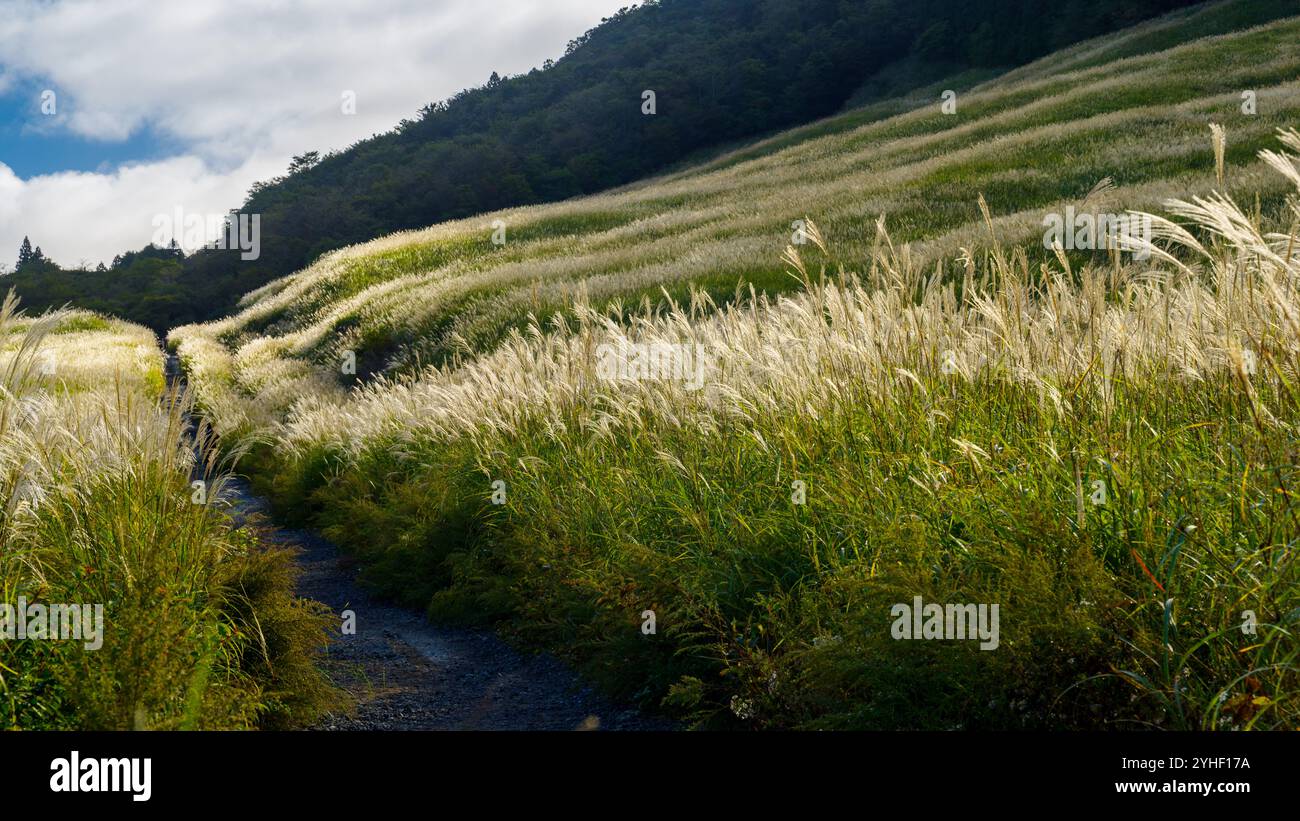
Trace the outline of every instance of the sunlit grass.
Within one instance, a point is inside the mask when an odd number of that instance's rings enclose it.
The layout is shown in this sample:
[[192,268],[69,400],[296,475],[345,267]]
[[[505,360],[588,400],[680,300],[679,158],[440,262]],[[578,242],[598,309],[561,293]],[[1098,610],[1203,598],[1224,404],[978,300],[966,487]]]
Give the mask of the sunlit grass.
[[[365,578],[394,598],[448,618],[501,619],[523,639],[565,651],[613,690],[712,727],[1291,728],[1299,727],[1296,410],[1300,397],[1299,134],[1282,134],[1288,153],[1263,152],[1300,113],[1293,20],[1104,65],[1024,74],[964,96],[958,118],[923,111],[792,141],[598,197],[450,223],[343,250],[247,298],[241,315],[172,333],[206,411],[222,434],[257,436],[256,472],[284,511],[315,523],[362,558]],[[1152,261],[1112,252],[1053,253],[1042,248],[1043,214],[1085,201],[1091,209],[1163,211]],[[1000,603],[1003,638],[993,653],[965,643],[893,641],[889,607],[919,595],[927,601]],[[699,392],[670,381],[610,382],[597,374],[596,349],[626,343],[702,346],[719,365]],[[1260,115],[1239,114],[1242,82],[1259,83]],[[811,243],[790,248],[792,221],[811,217]],[[497,217],[517,234],[500,249],[487,240]],[[1221,171],[1208,123],[1227,122]],[[365,366],[353,377],[338,366],[350,350]],[[658,633],[640,632],[643,611],[656,612]],[[434,249],[450,242],[461,251],[445,263]]]
[[[0,596],[8,604],[101,606],[102,634],[95,641],[12,637],[0,641],[0,719],[8,729],[181,729],[286,726],[309,719],[331,693],[313,666],[313,654],[325,638],[324,615],[294,597],[292,562],[285,551],[263,549],[247,531],[235,532],[220,505],[224,470],[213,450],[197,457],[187,431],[189,396],[164,395],[163,359],[155,337],[145,328],[79,311],[61,311],[32,319],[18,315],[12,295],[0,311]],[[191,479],[203,480],[205,497],[196,504]]]

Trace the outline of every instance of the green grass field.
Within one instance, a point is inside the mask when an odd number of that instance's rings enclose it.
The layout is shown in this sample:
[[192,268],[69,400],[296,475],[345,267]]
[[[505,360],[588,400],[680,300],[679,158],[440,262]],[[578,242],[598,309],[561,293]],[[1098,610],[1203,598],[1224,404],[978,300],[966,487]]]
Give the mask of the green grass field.
[[[248,530],[235,530],[218,503],[224,474],[214,451],[196,465],[184,414],[190,397],[164,393],[163,356],[152,333],[143,327],[81,311],[59,311],[33,318],[17,313],[12,295],[0,311],[0,496],[0,582],[5,610],[0,622],[0,719],[6,729],[239,729],[294,726],[310,720],[334,695],[315,667],[315,653],[325,642],[328,620],[317,607],[294,597],[294,566],[289,552],[260,546]],[[194,472],[207,483],[198,501],[190,481]]]
[[[1300,109],[1300,17],[1278,18],[1279,4],[1230,2],[1203,7],[1063,52],[958,95],[953,115],[934,104],[904,113],[867,109],[775,137],[689,169],[595,197],[480,216],[345,249],[245,297],[238,315],[171,333],[206,414],[227,442],[258,441],[248,466],[284,515],[312,523],[360,557],[369,584],[440,619],[495,620],[524,644],[560,650],[613,692],[706,726],[829,728],[1298,728],[1297,381],[1300,377],[1299,135]],[[1043,248],[1044,217],[1071,207],[1098,213],[1155,212],[1156,241],[1150,261],[1113,249],[1059,251]],[[892,609],[917,597],[932,603],[999,605],[1000,642],[898,640]],[[645,350],[707,353],[701,390],[656,370]]]

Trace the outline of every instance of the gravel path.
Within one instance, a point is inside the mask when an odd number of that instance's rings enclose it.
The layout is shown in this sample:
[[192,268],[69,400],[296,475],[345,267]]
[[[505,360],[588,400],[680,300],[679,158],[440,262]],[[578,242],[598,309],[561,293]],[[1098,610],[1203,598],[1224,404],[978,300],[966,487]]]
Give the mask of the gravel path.
[[[322,602],[342,619],[343,610],[355,613],[355,634],[339,633],[322,657],[322,666],[334,683],[352,695],[357,707],[350,715],[328,715],[315,729],[328,730],[671,730],[674,724],[629,707],[614,705],[585,686],[573,671],[553,656],[521,654],[488,630],[447,627],[430,624],[421,613],[378,601],[358,586],[348,558],[337,547],[313,532],[275,527],[266,501],[252,492],[247,482],[239,478],[228,484],[225,498],[239,527],[255,527],[263,539],[299,547],[299,595]],[[173,356],[167,365],[170,380],[180,379]]]

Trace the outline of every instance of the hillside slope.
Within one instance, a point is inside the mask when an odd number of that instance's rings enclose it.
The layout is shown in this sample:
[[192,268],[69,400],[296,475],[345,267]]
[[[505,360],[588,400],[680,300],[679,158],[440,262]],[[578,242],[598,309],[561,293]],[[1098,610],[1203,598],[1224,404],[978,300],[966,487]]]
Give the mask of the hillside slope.
[[[355,351],[361,374],[445,360],[462,338],[474,349],[488,348],[533,313],[543,320],[569,305],[579,292],[596,305],[658,298],[662,287],[680,299],[694,286],[721,300],[730,299],[739,283],[775,293],[795,286],[780,259],[796,221],[810,216],[834,242],[838,262],[858,268],[871,258],[876,218],[884,216],[895,242],[907,242],[916,260],[957,271],[960,249],[980,243],[986,232],[977,200],[986,198],[999,239],[1014,244],[1041,238],[1043,215],[1080,202],[1104,178],[1114,184],[1089,204],[1102,211],[1157,207],[1167,197],[1209,192],[1215,183],[1207,123],[1220,122],[1228,129],[1229,189],[1283,191],[1255,159],[1256,151],[1273,145],[1276,129],[1296,122],[1300,54],[1290,47],[1300,27],[1294,19],[1076,70],[1037,69],[1024,79],[995,82],[960,98],[956,115],[942,114],[938,101],[924,109],[841,131],[840,120],[854,121],[855,112],[668,177],[565,203],[495,212],[345,249],[244,297],[239,312],[202,330],[238,351],[241,342],[258,336],[258,356],[273,348],[282,365],[310,373],[331,368],[343,350]],[[1258,114],[1242,114],[1240,94],[1249,89],[1258,95]],[[504,244],[493,243],[497,223],[504,225]],[[1197,31],[1193,20],[1180,33]]]
[[[1226,3],[1091,43],[959,96],[955,114],[933,106],[870,123],[855,111],[681,172],[582,200],[490,213],[345,249],[248,295],[235,316],[171,333],[217,429],[265,443],[250,466],[286,514],[309,519],[362,558],[368,583],[443,618],[497,619],[520,640],[561,648],[613,690],[709,726],[975,728],[1090,727],[1277,728],[1297,726],[1300,503],[1293,498],[1300,374],[1299,134],[1300,98],[1300,16],[1214,36],[1250,4]],[[1154,217],[1149,261],[1112,249],[1045,249],[1044,218],[1068,211],[1114,215],[1131,208],[1174,213],[1177,223]],[[978,643],[944,632],[944,603],[982,613]],[[918,598],[941,613],[913,636],[911,610]]]
[[[1061,3],[1051,16],[1041,16],[1035,3],[1013,0],[969,4],[958,0],[881,0],[870,5],[821,0],[656,0],[624,9],[571,43],[567,53],[544,70],[502,79],[428,107],[393,130],[253,191],[242,210],[262,214],[268,257],[255,266],[274,276],[291,273],[327,250],[400,230],[514,205],[559,200],[639,179],[693,152],[832,114],[861,84],[915,51],[944,59],[943,73],[1016,66],[1077,40],[1111,31],[1190,3],[1184,0],[1099,0]],[[655,92],[654,114],[645,115],[643,92]],[[990,36],[992,23],[1002,28],[1003,36]]]
[[[834,113],[851,97],[901,96],[940,79],[956,89],[1088,36],[1117,29],[1192,0],[1065,0],[1044,17],[1031,0],[878,0],[869,4],[835,0],[658,0],[621,11],[571,43],[567,53],[522,76],[499,78],[426,107],[391,130],[325,156],[304,147],[286,174],[254,185],[240,211],[260,215],[260,257],[242,262],[238,253],[205,250],[182,259],[115,264],[110,271],[65,271],[52,264],[31,266],[11,280],[28,306],[38,309],[72,303],[121,315],[159,330],[220,316],[246,291],[301,268],[325,252],[387,234],[505,207],[558,200],[611,188],[742,141]],[[1254,14],[1285,14],[1282,0],[1256,0]]]

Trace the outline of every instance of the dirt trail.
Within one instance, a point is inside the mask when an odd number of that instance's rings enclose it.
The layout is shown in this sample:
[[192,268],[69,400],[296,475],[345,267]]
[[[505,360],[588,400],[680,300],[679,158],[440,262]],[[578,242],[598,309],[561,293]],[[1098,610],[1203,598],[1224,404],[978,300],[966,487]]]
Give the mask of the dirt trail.
[[[332,680],[356,699],[356,711],[351,715],[327,715],[316,730],[459,730],[672,730],[672,723],[608,702],[583,684],[573,671],[552,656],[521,654],[488,630],[452,628],[430,624],[420,613],[378,601],[357,585],[348,559],[337,547],[313,532],[275,527],[266,500],[255,495],[245,480],[235,479],[224,496],[239,527],[255,526],[263,539],[299,546],[299,595],[322,602],[342,619],[343,610],[355,613],[355,634],[338,634],[322,659],[323,667]],[[167,371],[169,382],[183,381],[174,357],[169,357]]]

